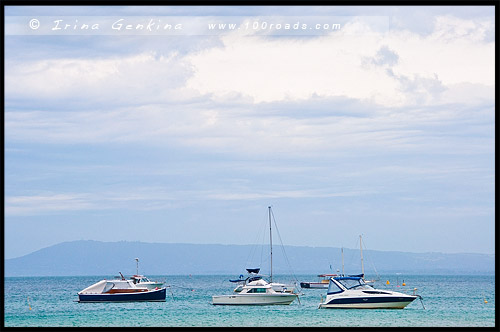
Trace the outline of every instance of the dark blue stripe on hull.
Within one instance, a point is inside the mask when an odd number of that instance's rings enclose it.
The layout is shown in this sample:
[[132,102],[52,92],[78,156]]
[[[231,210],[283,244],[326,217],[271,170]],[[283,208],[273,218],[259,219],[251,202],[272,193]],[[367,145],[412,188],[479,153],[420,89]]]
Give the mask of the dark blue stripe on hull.
[[362,297],[358,298],[345,298],[333,299],[326,304],[365,304],[384,303],[388,303],[411,302],[416,298],[412,297]]
[[79,302],[126,302],[149,301],[166,301],[166,288],[161,289],[153,291],[137,293],[126,293],[104,294],[79,294]]

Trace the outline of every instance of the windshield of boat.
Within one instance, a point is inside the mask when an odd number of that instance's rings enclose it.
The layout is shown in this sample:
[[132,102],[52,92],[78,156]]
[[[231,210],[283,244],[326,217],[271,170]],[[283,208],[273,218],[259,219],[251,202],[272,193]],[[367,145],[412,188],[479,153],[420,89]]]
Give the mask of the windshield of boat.
[[360,278],[350,279],[338,279],[337,281],[343,285],[346,289],[372,289],[373,287],[367,284]]

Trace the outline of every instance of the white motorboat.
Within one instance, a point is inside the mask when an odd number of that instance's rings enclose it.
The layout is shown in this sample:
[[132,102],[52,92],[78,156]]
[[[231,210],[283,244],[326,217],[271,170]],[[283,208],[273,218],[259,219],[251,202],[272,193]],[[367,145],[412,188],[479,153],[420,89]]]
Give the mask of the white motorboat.
[[[295,286],[290,284],[289,285],[281,283],[274,282],[269,284],[271,285],[271,286],[274,291],[279,292],[295,293]],[[234,290],[234,292],[240,292],[243,290],[244,284],[239,284]]]
[[[296,289],[295,284],[286,284],[273,281],[273,252],[272,231],[271,214],[272,216],[271,206],[268,207],[269,227],[270,253],[270,275],[266,276],[266,281],[270,284],[274,291],[279,292],[295,293]],[[264,276],[258,274],[261,268],[246,268],[249,275],[246,279],[242,279],[244,275],[240,275],[240,279],[229,281],[241,283],[234,290],[234,292],[241,292],[246,283],[255,280],[263,278]],[[277,230],[276,221],[275,226]]]
[[297,296],[298,295],[284,292],[276,292],[269,283],[262,279],[258,279],[245,284],[240,292],[229,295],[212,296],[212,304],[215,305],[288,305],[292,303]]
[[361,276],[351,277],[334,277],[330,278],[327,294],[325,301],[319,304],[319,308],[344,308],[378,309],[382,308],[393,309],[403,309],[409,304],[417,298],[422,298],[415,294],[411,295],[393,291],[376,289],[366,283]]
[[[257,268],[249,269],[247,267],[248,277],[243,280],[243,275],[240,275],[240,278],[235,280],[230,280],[231,282],[240,283],[234,290],[234,292],[241,292],[246,283],[257,280],[262,279],[264,276],[258,274],[261,268]],[[277,292],[282,292],[295,293],[295,286],[292,284],[287,284],[275,282],[269,282],[272,288]]]

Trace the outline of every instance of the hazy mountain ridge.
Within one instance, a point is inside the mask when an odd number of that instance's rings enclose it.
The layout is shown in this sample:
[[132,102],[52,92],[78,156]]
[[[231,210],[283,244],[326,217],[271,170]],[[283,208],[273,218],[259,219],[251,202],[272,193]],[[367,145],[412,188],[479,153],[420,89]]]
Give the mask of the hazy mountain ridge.
[[[136,274],[135,257],[139,258],[139,273],[148,275],[205,274],[232,274],[236,276],[245,272],[246,267],[260,267],[263,274],[269,273],[269,246],[246,245],[198,244],[168,243],[151,243],[122,241],[117,242],[87,241],[65,242],[45,248],[24,256],[4,260],[5,276],[69,276],[92,275],[114,276],[121,272],[125,275]],[[452,254],[438,253],[417,253],[390,251],[363,250],[364,266],[366,275],[389,273],[424,274],[495,274],[495,255],[467,253]],[[342,267],[341,249],[333,247],[277,246],[273,248],[273,274],[307,274],[334,273]],[[344,248],[344,270],[346,274],[355,274],[361,272],[360,250]],[[251,253],[256,251],[259,246],[260,262],[251,261]]]

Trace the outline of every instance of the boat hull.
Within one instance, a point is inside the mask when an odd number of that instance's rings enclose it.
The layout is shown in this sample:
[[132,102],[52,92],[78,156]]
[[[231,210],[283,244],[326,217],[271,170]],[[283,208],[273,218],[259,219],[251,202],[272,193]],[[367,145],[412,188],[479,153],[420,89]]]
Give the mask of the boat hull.
[[112,293],[90,294],[78,294],[79,298],[79,302],[164,302],[166,299],[166,287],[161,289],[141,292],[125,293]]
[[318,308],[339,308],[346,309],[350,308],[357,309],[403,309],[414,300],[416,299],[416,296],[397,296],[392,297],[362,297],[340,298],[332,299],[325,303],[321,303]]
[[264,296],[260,295],[248,295],[240,294],[232,295],[212,296],[212,304],[215,305],[288,305],[292,303],[297,296],[293,294],[286,293],[284,294],[269,294]]

